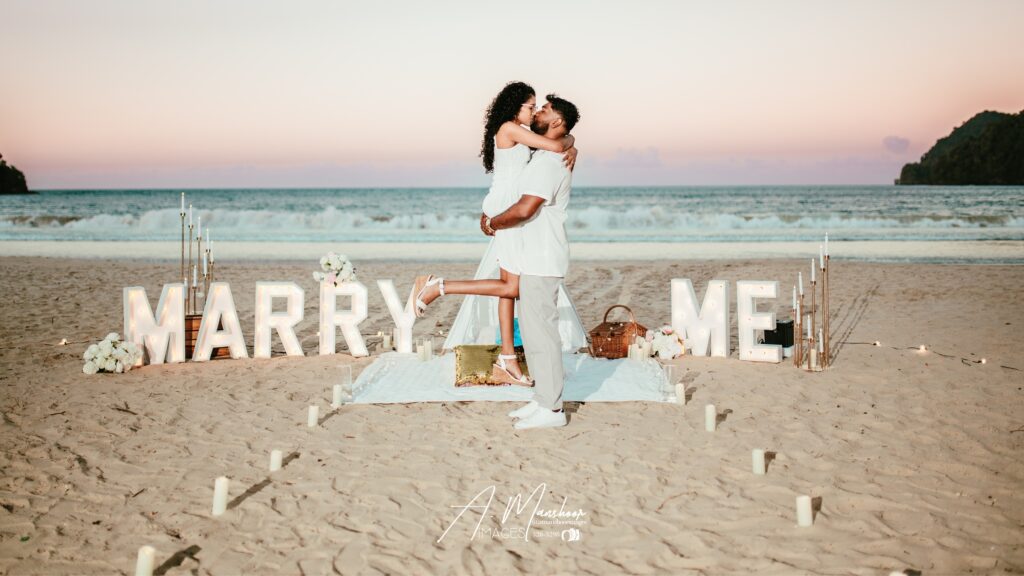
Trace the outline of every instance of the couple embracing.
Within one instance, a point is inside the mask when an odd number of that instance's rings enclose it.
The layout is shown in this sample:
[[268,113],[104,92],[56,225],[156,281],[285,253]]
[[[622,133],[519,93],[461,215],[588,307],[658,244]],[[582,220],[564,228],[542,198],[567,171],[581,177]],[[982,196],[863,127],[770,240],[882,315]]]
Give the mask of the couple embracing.
[[[416,315],[422,317],[427,306],[438,297],[449,294],[491,297],[475,306],[496,306],[502,347],[493,374],[501,383],[535,387],[533,400],[509,414],[518,429],[564,426],[567,422],[561,401],[564,380],[562,353],[574,333],[580,333],[579,320],[563,286],[569,263],[569,248],[565,225],[571,188],[571,175],[576,156],[575,139],[570,133],[580,118],[575,105],[550,93],[544,106],[538,106],[534,89],[522,82],[511,82],[502,89],[487,110],[481,154],[486,171],[493,174],[492,186],[484,200],[480,226],[484,234],[493,237],[475,280],[447,280],[429,275],[417,277],[412,294]],[[475,328],[479,329],[481,314],[464,305],[445,345],[478,341]],[[517,300],[522,340],[532,379],[522,374],[514,348],[514,321]],[[560,316],[571,315],[569,335],[560,326]],[[487,262],[495,261],[500,271],[488,275]]]

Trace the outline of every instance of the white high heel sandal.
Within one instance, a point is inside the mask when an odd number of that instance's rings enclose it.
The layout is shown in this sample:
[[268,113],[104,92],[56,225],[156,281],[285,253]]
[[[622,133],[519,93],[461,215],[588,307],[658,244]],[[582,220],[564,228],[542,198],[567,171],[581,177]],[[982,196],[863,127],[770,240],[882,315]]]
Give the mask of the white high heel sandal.
[[415,281],[413,291],[414,307],[414,311],[417,318],[422,318],[428,305],[422,301],[422,297],[426,289],[434,285],[439,285],[440,296],[445,296],[444,282],[444,278],[437,278],[431,275],[425,276],[418,276]]
[[518,360],[517,355],[505,355],[499,354],[497,362],[493,364],[492,377],[499,382],[503,383],[529,387],[534,387],[534,381],[523,374],[518,377],[514,376],[508,369],[505,360]]

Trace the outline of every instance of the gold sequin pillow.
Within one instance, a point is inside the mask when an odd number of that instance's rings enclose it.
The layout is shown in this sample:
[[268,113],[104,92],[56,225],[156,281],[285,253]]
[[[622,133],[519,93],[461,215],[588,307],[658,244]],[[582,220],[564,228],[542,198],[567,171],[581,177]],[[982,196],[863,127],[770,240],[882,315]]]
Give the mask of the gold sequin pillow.
[[[506,385],[494,380],[492,374],[493,368],[501,349],[499,345],[460,345],[455,348],[456,365],[455,370],[455,387],[485,385]],[[523,347],[519,346],[514,349],[517,356],[519,366],[524,374],[530,376]]]

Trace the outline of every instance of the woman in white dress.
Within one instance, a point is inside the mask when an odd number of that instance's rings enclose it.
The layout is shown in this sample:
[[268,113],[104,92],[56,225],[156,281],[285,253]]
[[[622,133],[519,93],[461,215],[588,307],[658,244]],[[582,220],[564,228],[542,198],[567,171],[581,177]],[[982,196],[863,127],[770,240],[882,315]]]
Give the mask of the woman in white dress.
[[[492,184],[483,202],[483,211],[489,218],[500,214],[518,201],[517,179],[530,160],[530,148],[566,153],[565,164],[572,169],[576,156],[573,136],[567,135],[559,141],[552,141],[524,127],[531,125],[536,107],[536,94],[532,87],[522,82],[511,82],[502,89],[489,106],[485,118],[485,131],[480,155],[487,173],[493,173]],[[521,227],[496,231],[491,249],[495,252],[500,270],[500,278],[462,281],[423,276],[417,277],[412,293],[417,316],[422,317],[425,307],[440,295],[456,294],[499,297],[498,316],[501,338],[501,352],[494,367],[494,377],[504,383],[531,386],[532,382],[519,368],[514,348],[514,325],[515,301],[519,295],[519,277],[521,270]]]

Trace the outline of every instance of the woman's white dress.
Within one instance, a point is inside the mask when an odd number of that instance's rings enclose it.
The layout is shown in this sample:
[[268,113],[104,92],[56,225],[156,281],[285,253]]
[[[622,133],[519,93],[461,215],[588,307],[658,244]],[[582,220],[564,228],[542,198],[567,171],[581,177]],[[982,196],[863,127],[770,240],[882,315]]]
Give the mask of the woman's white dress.
[[[517,185],[518,178],[530,160],[530,148],[518,142],[514,147],[503,149],[495,146],[492,184],[483,201],[482,211],[489,217],[494,217],[502,213],[519,200]],[[496,231],[494,236],[495,252],[500,267],[513,274],[520,275],[522,267],[520,260],[522,256],[522,228],[516,227]]]
[[[497,311],[498,297],[468,295],[464,301],[443,347],[450,350],[461,344],[493,344],[497,341],[499,324]],[[483,202],[483,213],[492,218],[502,213],[519,200],[517,181],[530,159],[530,149],[522,144],[517,144],[511,148],[503,149],[495,147],[494,166],[492,185]],[[521,273],[523,256],[521,247],[522,227],[497,230],[492,238],[473,279],[496,279],[500,277],[500,268],[517,275]],[[559,328],[563,351],[572,352],[587,346],[586,334],[574,305],[563,284],[558,295]]]

